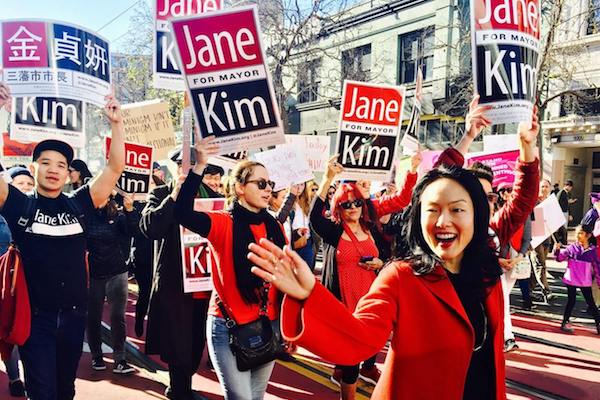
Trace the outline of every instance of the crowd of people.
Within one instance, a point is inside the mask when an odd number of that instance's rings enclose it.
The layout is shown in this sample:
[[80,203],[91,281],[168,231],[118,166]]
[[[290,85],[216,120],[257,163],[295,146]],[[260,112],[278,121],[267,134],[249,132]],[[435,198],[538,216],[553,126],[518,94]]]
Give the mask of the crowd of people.
[[[205,346],[226,400],[258,400],[264,397],[277,356],[288,360],[299,345],[335,364],[331,380],[339,386],[342,400],[356,399],[358,378],[374,385],[373,399],[506,399],[504,353],[518,348],[510,320],[510,292],[518,283],[526,310],[533,310],[533,290],[538,287],[544,301],[553,298],[547,279],[546,257],[553,251],[558,261],[569,261],[563,280],[569,293],[561,330],[573,333],[569,321],[580,287],[600,335],[600,316],[594,299],[600,264],[595,238],[600,235],[600,195],[592,194],[593,206],[577,229],[577,242],[564,247],[566,239],[551,237],[532,249],[533,208],[551,195],[550,181],[541,178],[536,146],[539,127],[535,109],[531,120],[518,126],[519,158],[516,165],[514,184],[495,187],[492,169],[480,162],[463,168],[471,144],[491,122],[484,116],[487,109],[474,98],[467,113],[465,134],[459,143],[443,151],[433,168],[420,176],[421,153],[416,152],[398,187],[392,183],[373,194],[369,181],[346,181],[335,178],[344,170],[336,154],[330,158],[320,184],[309,180],[275,192],[266,165],[243,159],[229,172],[207,161],[220,150],[212,137],[195,139],[192,169],[184,170],[182,146],[172,151],[169,158],[178,166],[174,179],[167,180],[159,164],[154,165],[150,192],[143,202],[114,189],[125,167],[122,114],[118,100],[108,95],[105,114],[112,127],[112,142],[106,168],[94,175],[66,142],[45,139],[35,146],[31,165],[8,168],[0,184],[0,250],[5,253],[13,242],[21,253],[30,308],[17,318],[31,322],[27,340],[3,353],[11,395],[37,400],[72,400],[85,334],[92,356],[91,368],[99,372],[107,369],[102,349],[101,324],[105,300],[109,310],[113,373],[130,374],[136,370],[127,362],[125,316],[128,294],[128,275],[134,273],[139,289],[135,313],[135,335],[145,338],[145,353],[158,355],[169,368],[169,383],[164,396],[177,400],[198,399],[191,382],[200,365]],[[210,240],[213,255],[211,292],[184,293],[180,225]],[[272,333],[282,348],[273,356],[259,360],[246,356],[235,342],[237,329],[256,324]],[[197,211],[193,206],[196,198],[222,198],[230,206],[222,211]],[[391,345],[382,371],[374,362],[391,334]],[[560,206],[574,202],[569,197],[572,181],[558,195]],[[0,83],[0,107],[11,99],[8,88]],[[318,252],[323,256],[322,268],[315,269]],[[19,358],[23,363],[25,382],[20,381]]]

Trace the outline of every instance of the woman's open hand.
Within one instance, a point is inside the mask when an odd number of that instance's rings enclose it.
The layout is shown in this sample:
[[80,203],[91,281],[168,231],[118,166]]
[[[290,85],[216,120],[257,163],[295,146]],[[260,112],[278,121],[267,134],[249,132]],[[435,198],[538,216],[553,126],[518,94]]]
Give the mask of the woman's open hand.
[[287,246],[283,250],[267,239],[261,239],[259,244],[252,243],[249,247],[248,259],[255,264],[251,271],[256,275],[267,282],[271,282],[279,290],[297,299],[302,300],[306,299],[312,291],[317,280],[308,266],[297,253],[292,250]]

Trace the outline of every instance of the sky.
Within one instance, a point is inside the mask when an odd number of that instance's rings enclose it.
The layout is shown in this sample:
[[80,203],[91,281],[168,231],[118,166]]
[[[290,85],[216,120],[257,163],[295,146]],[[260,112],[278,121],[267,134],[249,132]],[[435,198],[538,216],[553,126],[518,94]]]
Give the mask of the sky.
[[[124,12],[129,7],[141,1],[150,2],[150,0],[0,0],[0,20],[7,20],[19,18],[44,19],[56,20],[73,23],[97,32],[111,42],[113,51],[126,44],[127,35],[123,36],[129,29],[129,18],[134,14],[135,6]],[[102,29],[102,27],[118,15],[118,18]]]

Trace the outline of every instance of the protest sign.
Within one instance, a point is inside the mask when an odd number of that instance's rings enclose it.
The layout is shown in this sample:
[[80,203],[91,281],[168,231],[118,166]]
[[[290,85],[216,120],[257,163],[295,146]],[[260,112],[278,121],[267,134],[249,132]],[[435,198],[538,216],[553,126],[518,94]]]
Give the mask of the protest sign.
[[123,105],[122,111],[125,133],[125,140],[134,143],[141,143],[153,147],[153,156],[154,160],[162,160],[168,158],[168,152],[176,146],[175,134],[169,110],[169,104],[158,100]]
[[309,167],[314,172],[327,170],[327,163],[330,157],[330,139],[328,136],[310,135],[295,135],[285,135],[286,143],[293,145],[293,147],[301,151],[306,155]]
[[[132,194],[135,200],[144,200],[149,191],[150,182],[152,171],[152,160],[153,148],[151,147],[135,143],[125,142],[125,169],[121,177],[117,183],[118,188],[127,193]],[[106,159],[108,160],[111,142],[111,137],[106,137]]]
[[548,198],[543,201],[534,208],[534,219],[532,222],[532,234],[531,247],[536,248],[562,226],[566,223],[565,217],[555,195],[551,194]]
[[483,151],[489,153],[496,152],[496,153],[500,152],[518,150],[519,146],[518,134],[499,134],[495,135],[483,135]]
[[474,85],[476,93],[480,95],[479,103],[491,106],[490,110],[486,112],[486,117],[496,124],[526,121],[530,120],[536,95],[538,56],[540,44],[541,16],[539,0],[471,0],[472,57]]
[[53,97],[14,97],[12,105],[10,136],[14,140],[26,142],[37,142],[48,139],[54,139],[63,141],[76,148],[84,148],[86,143],[85,130],[85,113],[86,107],[84,101],[57,98]]
[[25,143],[10,139],[10,136],[8,132],[2,132],[2,160],[4,167],[9,167],[12,165],[21,164],[28,165],[32,160],[33,151],[37,143]]
[[[441,155],[442,151],[434,150],[427,150],[421,152],[422,160],[419,165],[418,172],[419,176],[422,176],[432,169],[438,160],[440,155]],[[410,169],[410,164],[408,164],[408,165]]]
[[158,89],[163,89],[181,91],[185,91],[186,87],[175,55],[175,43],[170,28],[169,19],[174,18],[200,14],[206,12],[216,11],[222,9],[223,0],[155,0],[155,25],[153,63],[153,86]]
[[410,156],[417,152],[420,148],[418,138],[420,127],[422,108],[422,95],[423,97],[422,89],[423,79],[422,68],[417,69],[417,76],[415,89],[414,102],[410,118],[407,127],[400,144],[402,148],[403,155]]
[[307,160],[305,153],[291,144],[278,145],[275,149],[254,154],[255,160],[263,164],[268,171],[270,180],[275,182],[274,192],[283,189],[293,184],[305,182],[314,179],[314,176]]
[[285,143],[283,131],[273,89],[267,69],[257,13],[257,7],[253,6],[223,11],[217,11],[206,15],[178,18],[171,20],[171,27],[176,43],[178,59],[185,75],[185,79],[202,137],[215,136],[215,144],[220,145],[220,154],[224,154]]
[[338,136],[336,150],[340,155],[338,160],[346,170],[339,175],[339,179],[391,181],[391,171],[396,152],[405,93],[404,87],[388,86],[352,81],[344,81]]
[[[212,269],[217,262],[212,245],[207,239],[196,233],[181,226],[180,227],[182,268],[183,276],[183,285],[184,293],[211,291],[213,287],[211,275]],[[206,212],[223,210],[225,206],[225,199],[195,199],[194,206],[194,211],[202,211]]]
[[467,155],[467,164],[472,165],[475,161],[479,161],[491,167],[493,171],[494,175],[493,187],[497,187],[500,183],[506,183],[511,186],[513,185],[515,178],[515,172],[516,162],[519,156],[519,150],[503,152],[498,153],[484,154],[473,156]]
[[249,153],[245,151],[240,151],[242,152],[231,153],[218,156],[210,157],[208,161],[209,164],[220,166],[225,169],[233,169],[238,162],[247,158]]
[[108,41],[100,36],[88,30],[69,23],[38,20],[18,20],[1,22],[0,36],[2,79],[10,87],[14,97],[36,96],[65,98],[88,102],[103,107],[105,103],[104,97],[111,92],[110,63],[110,51]]

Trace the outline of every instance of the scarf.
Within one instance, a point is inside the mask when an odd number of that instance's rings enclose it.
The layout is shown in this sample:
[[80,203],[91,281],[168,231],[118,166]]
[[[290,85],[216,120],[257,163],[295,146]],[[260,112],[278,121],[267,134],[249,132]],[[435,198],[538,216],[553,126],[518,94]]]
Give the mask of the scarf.
[[264,282],[257,276],[251,272],[252,264],[247,257],[249,243],[257,243],[249,225],[258,225],[265,224],[267,236],[267,239],[275,243],[278,247],[283,247],[286,243],[285,237],[279,222],[264,209],[257,213],[251,211],[245,208],[235,201],[230,212],[233,220],[233,258],[238,290],[247,304],[256,304],[261,302],[258,293],[258,289],[262,287]]

